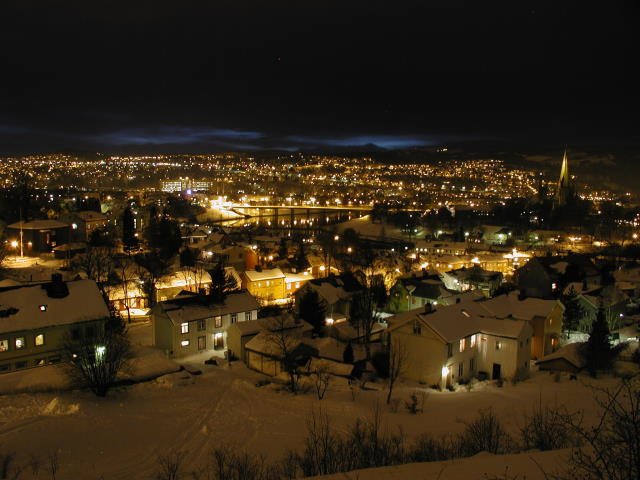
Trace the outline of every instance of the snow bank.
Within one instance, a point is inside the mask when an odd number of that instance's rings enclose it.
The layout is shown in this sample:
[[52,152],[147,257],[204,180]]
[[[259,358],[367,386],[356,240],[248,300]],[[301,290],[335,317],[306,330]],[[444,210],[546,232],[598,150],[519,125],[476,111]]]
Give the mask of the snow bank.
[[561,463],[567,458],[568,450],[535,452],[507,455],[495,455],[484,452],[472,457],[450,461],[408,464],[395,466],[367,469],[319,477],[309,477],[324,480],[384,480],[419,479],[436,478],[440,480],[456,480],[470,478],[525,478],[529,480],[542,480],[546,478],[545,473],[550,474],[559,470]]

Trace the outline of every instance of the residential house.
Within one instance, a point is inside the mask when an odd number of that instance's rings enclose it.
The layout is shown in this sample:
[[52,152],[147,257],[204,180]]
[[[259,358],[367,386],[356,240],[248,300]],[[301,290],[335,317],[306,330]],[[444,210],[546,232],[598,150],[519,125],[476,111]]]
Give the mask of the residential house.
[[152,316],[154,345],[162,349],[172,358],[182,357],[209,350],[223,351],[226,347],[226,332],[229,326],[235,323],[251,320],[257,318],[258,303],[254,297],[246,292],[228,294],[223,302],[214,302],[209,296],[201,295],[180,296],[171,300],[160,302],[152,308]]
[[499,319],[480,315],[468,306],[474,302],[462,301],[452,305],[436,309],[429,305],[424,308],[401,313],[389,319],[390,328],[386,331],[390,349],[401,348],[406,352],[406,366],[403,377],[430,385],[437,385],[442,388],[457,383],[465,382],[476,376],[486,377],[491,379],[512,378],[528,370],[531,356],[531,343],[532,329],[527,321],[512,319]]
[[285,274],[277,267],[272,269],[248,270],[243,273],[242,278],[242,287],[244,288],[255,297],[261,301],[269,303],[280,303],[285,302],[287,297],[286,290]]
[[346,272],[339,275],[329,275],[328,277],[318,278],[309,281],[295,293],[295,300],[297,304],[308,289],[315,290],[326,307],[326,312],[328,317],[341,316],[348,319],[353,296],[364,288],[351,272]]
[[56,220],[48,219],[46,220],[20,221],[7,226],[6,229],[6,236],[9,243],[15,250],[16,253],[20,253],[20,244],[22,241],[22,251],[24,255],[37,255],[41,253],[49,253],[55,247],[69,242],[71,225],[67,223]]
[[94,230],[102,228],[106,226],[108,222],[107,216],[102,213],[90,210],[84,211],[72,212],[62,216],[60,219],[71,225],[71,240],[75,242],[87,242],[91,238],[91,234]]
[[103,330],[105,319],[109,317],[109,310],[95,282],[90,280],[63,281],[61,274],[54,274],[50,282],[44,284],[4,288],[0,293],[0,372],[5,372],[56,363],[63,359],[64,347],[66,338],[94,337]]
[[564,310],[563,304],[558,300],[548,300],[521,296],[517,290],[509,293],[473,303],[473,308],[480,308],[479,314],[491,316],[500,319],[515,319],[527,321],[533,327],[533,336],[531,344],[531,358],[540,358],[550,353],[558,347],[558,342],[562,332],[562,322]]
[[394,313],[402,312],[422,307],[428,303],[436,305],[440,304],[445,305],[451,303],[455,303],[456,292],[447,289],[437,272],[428,272],[424,270],[420,272],[413,272],[409,275],[399,278],[391,288],[389,294],[389,299],[387,308],[389,312]]
[[503,280],[503,276],[500,272],[488,271],[479,266],[474,266],[470,268],[465,267],[455,270],[451,270],[442,274],[442,280],[446,288],[453,291],[460,292],[475,289],[482,291],[487,297],[491,297],[500,286]]

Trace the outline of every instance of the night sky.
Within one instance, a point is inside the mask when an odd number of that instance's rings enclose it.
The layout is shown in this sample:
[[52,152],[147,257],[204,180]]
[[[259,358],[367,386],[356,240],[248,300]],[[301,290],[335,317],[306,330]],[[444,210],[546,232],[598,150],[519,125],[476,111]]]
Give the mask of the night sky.
[[55,1],[3,0],[0,9],[0,154],[70,150],[206,151],[238,149],[338,149],[371,144],[384,148],[402,148],[460,141],[520,140],[524,142],[565,143],[627,141],[638,140],[637,22],[639,10],[634,2],[599,2],[593,6],[577,1],[530,2],[388,1],[186,1]]

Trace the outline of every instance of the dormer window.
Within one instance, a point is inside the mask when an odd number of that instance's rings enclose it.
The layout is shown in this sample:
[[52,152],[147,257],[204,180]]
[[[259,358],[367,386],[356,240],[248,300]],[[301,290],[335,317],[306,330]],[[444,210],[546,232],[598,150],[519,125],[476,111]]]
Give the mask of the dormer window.
[[39,305],[39,311],[44,312],[48,311],[47,310],[47,306],[46,304],[43,304]]

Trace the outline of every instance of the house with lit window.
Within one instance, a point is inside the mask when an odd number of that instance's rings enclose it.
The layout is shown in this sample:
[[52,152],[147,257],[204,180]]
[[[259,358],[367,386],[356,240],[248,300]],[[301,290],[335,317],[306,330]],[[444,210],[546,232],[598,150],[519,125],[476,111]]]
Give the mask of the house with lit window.
[[447,289],[439,275],[435,272],[420,271],[398,278],[390,290],[387,308],[389,312],[394,313],[402,312],[423,307],[428,303],[445,305],[455,302],[457,292]]
[[6,227],[6,236],[9,244],[17,254],[21,253],[20,246],[22,242],[22,253],[25,255],[37,255],[41,253],[47,253],[52,251],[54,247],[68,243],[70,238],[71,225],[67,223],[51,219],[41,219],[30,221],[22,221],[11,224]]
[[154,345],[166,352],[167,356],[174,358],[188,356],[209,350],[223,352],[227,346],[227,330],[231,324],[257,319],[258,302],[250,293],[242,291],[228,294],[223,302],[214,302],[210,296],[197,294],[181,296],[173,299],[157,303],[152,309],[152,318]]
[[320,278],[313,279],[305,283],[295,294],[296,303],[299,303],[304,294],[310,289],[316,291],[321,301],[326,307],[326,312],[329,318],[341,317],[348,320],[351,304],[354,294],[361,292],[364,288],[352,272],[346,272],[339,275],[330,274],[329,276]]
[[105,319],[109,317],[109,310],[95,282],[91,280],[62,281],[62,275],[54,274],[51,281],[43,284],[5,288],[0,291],[0,373],[57,363],[63,359],[64,343],[67,338],[94,337],[103,330]]
[[102,228],[106,226],[108,222],[107,216],[99,212],[88,210],[84,211],[72,212],[61,216],[61,220],[71,225],[71,240],[75,242],[86,242],[90,240],[93,231]]
[[248,270],[244,272],[242,276],[242,287],[259,300],[269,303],[274,303],[286,301],[286,289],[285,274],[277,267],[272,269]]
[[406,368],[403,374],[405,378],[441,388],[458,383],[466,382],[475,377],[494,379],[511,378],[528,370],[531,357],[531,339],[533,331],[529,323],[523,320],[503,319],[480,315],[471,307],[472,301],[462,301],[453,305],[437,308],[428,305],[423,308],[401,313],[387,319],[390,326],[385,335],[390,349],[401,348],[406,352]]

